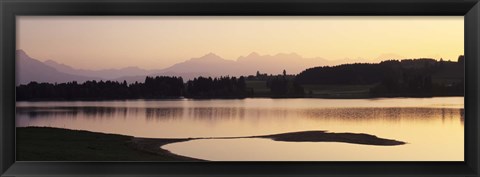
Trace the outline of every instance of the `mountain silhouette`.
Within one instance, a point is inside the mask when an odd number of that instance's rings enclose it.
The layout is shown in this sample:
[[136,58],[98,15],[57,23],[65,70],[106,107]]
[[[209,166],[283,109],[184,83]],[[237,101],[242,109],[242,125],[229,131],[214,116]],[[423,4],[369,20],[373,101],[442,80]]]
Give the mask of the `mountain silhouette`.
[[[305,58],[295,53],[281,53],[274,55],[259,55],[256,51],[246,56],[242,56],[237,59],[237,65],[241,66],[245,72],[250,73],[248,74],[256,73],[256,71],[260,71],[261,73],[276,74],[280,74],[284,69],[290,74],[297,74],[307,68],[315,66],[321,66],[330,64],[331,62],[325,59],[317,57],[318,58]],[[297,62],[291,62],[295,60]]]
[[[246,56],[242,56],[234,60],[225,59],[213,53],[210,53],[201,57],[190,59],[180,63],[175,64],[167,68],[156,71],[153,75],[182,76],[186,80],[192,79],[197,74],[204,74],[201,76],[209,76],[213,77],[226,76],[242,76],[253,75],[258,71],[270,74],[280,74],[284,70],[291,74],[297,74],[307,68],[314,66],[322,66],[331,63],[331,62],[322,58],[306,58],[294,53],[286,54],[282,53],[275,55],[261,55],[255,52],[253,52]],[[293,61],[300,61],[298,62],[291,62]]]
[[111,69],[95,70],[81,69],[77,69],[67,65],[56,62],[52,60],[48,60],[44,62],[44,63],[49,66],[54,68],[58,71],[65,73],[82,76],[93,77],[105,79],[115,79],[120,77],[131,76],[143,76],[147,75],[153,71],[142,69],[141,68],[132,66],[119,69]]
[[23,84],[27,84],[32,81],[40,82],[59,83],[75,81],[79,82],[83,82],[89,80],[98,80],[98,78],[81,76],[74,75],[61,72],[57,71],[56,69],[45,64],[40,61],[30,57],[22,50],[17,50],[16,53],[17,74],[16,75],[16,85]]
[[[186,81],[200,76],[207,77],[234,76],[242,76],[255,75],[257,71],[274,75],[281,74],[284,69],[289,74],[297,74],[308,68],[319,66],[342,64],[338,62],[347,62],[348,60],[331,61],[320,57],[312,58],[303,57],[295,53],[281,53],[274,55],[263,55],[253,52],[245,56],[241,56],[234,60],[223,58],[213,53],[209,53],[203,56],[189,59],[175,64],[166,68],[149,70],[139,68],[134,66],[118,69],[106,69],[100,70],[80,69],[57,62],[53,60],[48,60],[44,62],[39,61],[27,56],[24,52],[20,50],[22,60],[19,64],[21,65],[21,83],[28,82],[30,78],[34,81],[58,82],[63,81],[84,81],[88,79],[103,80],[126,81],[129,83],[140,82],[144,82],[146,76],[174,76],[181,77]],[[30,71],[36,71],[34,74]]]
[[[225,59],[213,53],[209,53],[201,57],[196,58],[192,58],[183,62],[178,63],[164,69],[158,70],[152,75],[169,75],[176,74],[183,77],[191,75],[196,73],[199,74],[203,74],[206,76],[211,76],[232,75],[236,75],[239,73],[239,69],[242,69],[236,66],[235,61]],[[188,74],[184,76],[184,74]]]

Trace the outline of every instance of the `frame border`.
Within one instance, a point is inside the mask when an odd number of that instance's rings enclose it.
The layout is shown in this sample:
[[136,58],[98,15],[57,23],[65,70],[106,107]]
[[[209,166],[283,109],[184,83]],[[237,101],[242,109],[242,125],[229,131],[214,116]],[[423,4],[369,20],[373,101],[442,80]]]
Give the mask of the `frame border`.
[[[449,176],[478,177],[480,166],[479,131],[480,125],[478,119],[480,75],[479,71],[480,65],[480,5],[479,0],[298,0],[244,0],[204,0],[106,0],[102,1],[86,0],[0,0],[0,74],[0,128],[0,176],[113,176],[246,176],[388,176]],[[296,16],[309,15],[364,15],[368,16],[379,15],[434,15],[438,16],[449,15],[455,15],[464,16],[465,32],[465,99],[465,162],[15,162],[15,59],[16,39],[15,30],[16,26],[15,19],[17,15],[135,15],[226,15],[239,16],[292,15]]]

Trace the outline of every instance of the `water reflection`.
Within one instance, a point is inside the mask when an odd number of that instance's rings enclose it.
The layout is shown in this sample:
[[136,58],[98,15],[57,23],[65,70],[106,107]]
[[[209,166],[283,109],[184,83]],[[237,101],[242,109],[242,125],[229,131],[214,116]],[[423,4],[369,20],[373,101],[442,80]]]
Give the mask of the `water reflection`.
[[465,113],[464,109],[461,109],[460,112],[460,120],[463,127],[464,124],[464,120],[465,122],[464,117],[464,111]]
[[33,119],[38,118],[61,117],[76,117],[81,116],[87,118],[105,118],[122,117],[126,117],[128,112],[135,112],[132,110],[136,108],[108,107],[91,107],[88,106],[84,107],[17,107],[16,112],[17,116],[20,115],[28,115],[28,117]]
[[[16,126],[45,126],[84,130],[152,138],[224,137],[252,136],[314,130],[322,130],[334,132],[366,133],[380,137],[408,142],[408,144],[397,147],[384,149],[327,143],[311,145],[307,143],[301,145],[296,143],[289,144],[247,140],[243,141],[199,140],[171,146],[169,150],[196,157],[207,157],[213,159],[236,160],[244,158],[251,159],[276,159],[270,157],[279,154],[292,153],[288,150],[294,148],[295,152],[303,151],[303,155],[293,154],[299,161],[314,158],[318,160],[339,159],[354,160],[352,156],[362,159],[385,160],[380,158],[384,156],[390,159],[423,160],[463,160],[464,120],[463,97],[417,99],[403,98],[379,99],[355,99],[351,100],[331,99],[249,99],[227,100],[147,100],[70,102],[17,102]],[[255,157],[252,157],[251,147],[255,147]],[[227,149],[226,153],[219,153],[223,149]],[[352,153],[343,153],[341,149]],[[232,149],[236,149],[233,156]]]
[[246,118],[251,119],[272,118],[279,119],[283,119],[291,117],[313,119],[355,121],[368,121],[381,119],[381,120],[397,122],[403,119],[412,119],[418,121],[431,121],[439,117],[443,122],[448,119],[459,118],[463,125],[464,119],[464,110],[455,108],[318,108],[314,109],[286,108],[253,108],[231,107],[199,107],[189,108],[173,107],[167,108],[163,107],[159,108],[117,107],[17,107],[17,116],[26,116],[31,119],[44,118],[73,118],[80,117],[89,119],[104,118],[122,118],[143,116],[148,121],[174,119],[191,119],[209,121],[237,119],[241,120]]
[[144,108],[146,119],[147,121],[151,121],[157,119],[172,119],[179,118],[183,117],[184,113],[184,109],[182,108],[146,108],[145,110]]

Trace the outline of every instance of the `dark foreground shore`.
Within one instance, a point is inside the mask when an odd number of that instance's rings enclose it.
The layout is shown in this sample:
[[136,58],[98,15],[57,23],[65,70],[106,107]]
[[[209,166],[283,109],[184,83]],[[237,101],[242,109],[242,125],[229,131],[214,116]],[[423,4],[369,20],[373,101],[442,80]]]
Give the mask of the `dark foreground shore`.
[[[186,141],[189,139],[155,139],[154,144],[150,141],[140,141],[131,136],[99,133],[86,131],[72,130],[58,128],[36,127],[27,127],[25,128],[17,128],[17,136],[17,160],[20,161],[199,161],[199,159],[191,158],[177,155],[165,150],[159,148],[159,146],[175,142]],[[153,148],[157,151],[152,151]]]
[[188,138],[178,139],[150,138],[139,138],[131,136],[99,133],[94,132],[42,127],[28,127],[24,128],[17,128],[17,160],[22,161],[201,161],[203,160],[177,155],[159,147],[167,144],[202,139],[224,139],[247,138],[267,138],[275,141],[294,142],[339,142],[368,145],[387,146],[403,145],[405,142],[395,140],[380,138],[376,136],[367,134],[347,133],[331,133],[324,131],[311,131],[295,132],[267,135],[255,136],[233,137]]

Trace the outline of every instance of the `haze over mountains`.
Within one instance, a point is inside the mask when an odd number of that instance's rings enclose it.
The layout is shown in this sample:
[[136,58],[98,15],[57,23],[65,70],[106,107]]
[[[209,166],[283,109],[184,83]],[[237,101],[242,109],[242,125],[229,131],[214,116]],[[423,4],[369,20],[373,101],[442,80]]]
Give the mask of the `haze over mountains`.
[[83,76],[60,72],[54,68],[49,66],[44,63],[29,56],[22,50],[16,50],[17,60],[17,66],[16,83],[17,85],[22,84],[26,84],[32,81],[53,83],[58,82],[58,83],[63,82],[75,81],[79,82],[83,82],[89,80],[96,80],[100,78]]
[[350,59],[331,61],[321,58],[305,58],[297,54],[293,53],[286,54],[282,53],[274,55],[260,55],[254,52],[246,56],[242,56],[235,60],[228,60],[212,53],[196,58],[192,58],[183,62],[178,63],[166,68],[150,70],[142,69],[134,66],[118,69],[90,70],[86,69],[80,69],[50,60],[43,62],[30,56],[22,50],[17,50],[17,66],[18,64],[17,84],[26,84],[32,81],[43,82],[57,83],[73,81],[82,82],[89,80],[112,80],[121,81],[125,80],[129,83],[138,82],[143,82],[146,76],[158,76],[162,75],[169,76],[178,76],[183,77],[184,81],[192,79],[199,76],[204,76],[208,77],[254,75],[258,70],[262,73],[275,74],[280,74],[285,69],[288,74],[297,74],[306,69],[317,66],[334,65],[346,63],[361,62],[368,62],[367,60],[361,59],[354,60]]
[[118,69],[111,69],[97,70],[77,69],[70,66],[64,64],[58,63],[52,60],[48,60],[42,63],[44,63],[45,64],[56,69],[57,71],[76,75],[92,77],[96,77],[106,79],[115,79],[121,77],[127,76],[144,75],[148,74],[150,71],[136,67],[129,67]]

